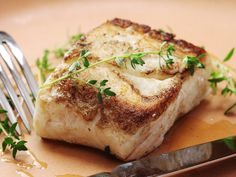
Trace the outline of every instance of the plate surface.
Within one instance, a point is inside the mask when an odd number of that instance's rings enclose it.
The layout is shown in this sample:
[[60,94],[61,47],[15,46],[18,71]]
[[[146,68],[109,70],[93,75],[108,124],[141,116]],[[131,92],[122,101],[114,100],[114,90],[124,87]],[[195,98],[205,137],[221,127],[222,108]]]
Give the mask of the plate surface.
[[[107,20],[116,17],[125,18],[134,21],[152,26],[154,28],[160,28],[175,33],[177,38],[181,38],[200,46],[204,46],[209,51],[222,58],[232,47],[236,47],[236,26],[235,22],[236,16],[236,1],[230,1],[225,2],[221,1],[217,3],[213,1],[189,1],[185,0],[167,1],[110,1],[27,1],[21,1],[1,2],[0,11],[0,30],[6,31],[14,37],[23,50],[35,73],[36,71],[35,60],[42,55],[42,50],[49,48],[53,48],[59,46],[67,40],[68,36],[78,32],[87,32],[93,28]],[[66,177],[80,175],[84,176],[103,171],[108,171],[121,162],[97,150],[81,146],[46,140],[42,140],[32,132],[31,136],[26,135],[26,139],[31,150],[39,160],[33,158],[35,163],[32,168],[27,169],[21,164],[15,164],[2,157],[0,164],[0,176],[45,176],[62,176]],[[232,98],[211,97],[201,103],[198,107],[182,118],[177,121],[173,128],[169,131],[163,144],[154,153],[165,152],[200,143],[236,134],[236,114],[230,117],[226,117],[222,114],[225,109],[233,100]],[[236,176],[236,172],[231,164],[236,163],[236,158],[204,171],[191,172],[191,175],[212,176]],[[231,62],[232,66],[236,67],[235,57]]]

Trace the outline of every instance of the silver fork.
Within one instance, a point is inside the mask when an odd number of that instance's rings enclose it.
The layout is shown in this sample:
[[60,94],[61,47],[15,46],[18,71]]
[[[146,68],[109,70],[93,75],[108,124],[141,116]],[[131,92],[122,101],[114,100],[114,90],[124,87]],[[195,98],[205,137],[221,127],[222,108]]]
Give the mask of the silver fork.
[[[0,59],[3,59],[13,78],[28,109],[32,117],[33,116],[34,110],[34,105],[30,96],[30,90],[35,99],[37,94],[38,88],[37,83],[34,78],[31,70],[21,50],[12,37],[6,33],[0,31]],[[27,119],[26,115],[18,97],[13,87],[12,82],[7,75],[3,67],[0,64],[0,77],[7,92],[12,100],[17,111],[27,131],[30,133],[31,130],[29,121]],[[0,87],[0,101],[1,105],[7,112],[9,119],[12,124],[18,121],[2,89]],[[13,61],[16,60],[27,82],[28,86],[24,83],[18,70]],[[20,129],[17,125],[16,130],[18,134],[22,134]]]

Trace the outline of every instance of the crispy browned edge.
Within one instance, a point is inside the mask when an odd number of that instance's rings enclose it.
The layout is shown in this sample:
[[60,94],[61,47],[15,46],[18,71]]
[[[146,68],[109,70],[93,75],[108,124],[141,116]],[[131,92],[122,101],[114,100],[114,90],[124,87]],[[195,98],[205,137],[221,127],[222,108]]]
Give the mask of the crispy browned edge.
[[184,40],[179,39],[175,39],[175,35],[170,33],[165,32],[161,30],[158,30],[152,29],[149,26],[132,22],[133,21],[118,18],[114,18],[113,20],[108,21],[108,23],[110,23],[116,26],[118,26],[122,28],[127,28],[132,26],[132,28],[136,31],[144,34],[148,34],[151,38],[161,41],[165,41],[170,42],[180,47],[180,49],[184,50],[185,51],[194,53],[197,55],[199,55],[206,52],[203,48],[195,46],[195,45]]
[[[79,114],[83,116],[86,121],[92,121],[94,118],[97,112],[101,111],[101,118],[96,125],[102,128],[107,128],[112,127],[122,131],[129,134],[134,134],[140,127],[144,126],[149,122],[156,120],[168,107],[175,99],[177,97],[185,78],[188,74],[186,73],[179,75],[178,79],[169,90],[163,91],[160,95],[149,97],[144,97],[140,95],[142,98],[142,102],[146,105],[150,102],[150,106],[143,106],[138,105],[134,105],[128,102],[120,100],[118,97],[104,97],[102,104],[97,102],[96,95],[97,91],[88,86],[81,84],[73,84],[71,80],[69,81],[62,81],[59,85],[59,90],[64,96],[56,98],[56,101],[65,103],[69,108],[73,108]],[[160,41],[165,41],[173,43],[177,45],[186,52],[190,52],[194,53],[198,55],[205,52],[205,50],[183,40],[178,40],[174,39],[175,35],[161,31],[153,30],[148,26],[139,24],[126,20],[116,18],[106,23],[108,23],[123,28],[127,28],[132,26],[135,31],[145,34],[146,33],[153,39]],[[118,73],[118,77],[123,80]],[[128,82],[126,83],[130,84],[132,88],[132,85]]]

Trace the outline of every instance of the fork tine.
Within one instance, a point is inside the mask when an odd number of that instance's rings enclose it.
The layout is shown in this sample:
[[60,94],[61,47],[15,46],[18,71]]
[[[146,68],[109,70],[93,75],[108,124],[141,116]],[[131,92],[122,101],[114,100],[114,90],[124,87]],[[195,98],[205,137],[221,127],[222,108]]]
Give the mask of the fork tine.
[[6,89],[16,108],[16,109],[18,112],[22,120],[24,125],[25,125],[25,127],[30,134],[31,131],[30,126],[28,121],[24,112],[17,96],[14,89],[13,90],[12,84],[11,84],[9,79],[7,77],[6,73],[2,67],[0,65],[0,77],[2,81],[3,82]]
[[22,52],[19,47],[15,41],[11,36],[4,32],[1,32],[0,30],[0,40],[6,43],[6,44],[9,48],[12,53],[20,66],[26,79],[29,86],[32,92],[34,97],[36,98],[38,90],[37,82],[35,80],[32,72],[27,61],[26,60]]
[[21,94],[24,99],[29,110],[32,116],[33,116],[34,112],[34,106],[31,99],[27,89],[16,68],[13,62],[12,61],[11,57],[2,43],[0,43],[0,54],[7,65],[16,83],[18,88],[19,88]]
[[[17,120],[8,101],[2,90],[0,88],[0,102],[3,108],[4,109],[8,112],[7,113],[9,119],[12,124],[16,122],[17,122]],[[16,132],[20,135],[21,135],[21,131],[18,125],[16,127]]]

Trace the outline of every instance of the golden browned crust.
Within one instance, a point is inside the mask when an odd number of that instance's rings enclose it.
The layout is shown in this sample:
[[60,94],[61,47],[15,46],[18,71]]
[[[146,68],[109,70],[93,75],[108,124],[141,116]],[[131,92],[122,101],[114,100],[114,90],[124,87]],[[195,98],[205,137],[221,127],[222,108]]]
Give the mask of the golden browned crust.
[[[114,127],[125,132],[126,133],[131,134],[135,133],[138,129],[146,124],[159,118],[159,117],[177,97],[184,81],[188,76],[187,72],[178,75],[172,85],[169,89],[163,90],[161,94],[157,96],[147,97],[142,96],[133,86],[130,82],[120,76],[119,70],[117,68],[116,72],[112,72],[120,79],[128,84],[132,89],[142,100],[139,105],[135,105],[129,102],[119,99],[119,97],[103,97],[103,104],[99,103],[96,96],[97,92],[95,88],[89,86],[82,83],[78,83],[69,79],[62,81],[56,86],[59,93],[56,102],[63,103],[68,107],[74,110],[87,121],[90,121],[94,119],[96,114],[100,111],[101,113],[101,118],[97,124],[100,128]],[[131,26],[136,31],[144,34],[148,34],[151,38],[160,41],[165,41],[173,43],[185,52],[191,52],[197,55],[205,52],[205,50],[185,41],[174,39],[175,35],[161,31],[153,30],[148,26],[135,23],[128,20],[116,19],[107,22],[122,28],[127,28]],[[79,55],[79,50],[75,47],[70,54],[65,58],[72,58]]]
[[[116,97],[103,97],[103,103],[99,103],[96,97],[97,92],[94,88],[84,84],[76,82],[70,79],[64,80],[57,84],[58,93],[59,93],[56,99],[56,103],[63,103],[67,107],[77,111],[75,112],[80,115],[87,121],[92,121],[95,117],[96,114],[99,110],[101,113],[101,118],[98,122],[97,125],[101,128],[116,127],[114,128],[120,129],[129,134],[133,134],[136,130],[144,125],[149,122],[156,120],[168,107],[171,102],[177,97],[180,90],[185,77],[183,78],[178,77],[170,89],[163,90],[161,94],[157,96],[145,97],[143,96],[132,87],[132,84],[126,81],[139,96],[142,97],[142,103],[139,105],[135,105],[125,101],[123,101]],[[119,75],[118,73],[115,74]]]
[[116,18],[107,22],[122,28],[127,28],[132,26],[135,31],[145,34],[146,32],[151,38],[156,39],[160,41],[165,41],[170,42],[178,46],[186,52],[191,52],[197,55],[199,55],[206,52],[204,49],[196,46],[191,43],[185,41],[180,39],[180,40],[175,39],[175,35],[170,33],[165,32],[160,30],[151,29],[149,26],[136,23],[132,22],[131,21],[118,18]]
[[167,109],[169,105],[177,96],[181,88],[181,81],[172,86],[169,90],[164,90],[161,94],[157,96],[147,97],[142,97],[143,102],[146,104],[150,103],[150,106],[133,105],[129,103],[120,100],[115,97],[105,98],[104,101],[104,107],[101,118],[97,124],[102,128],[106,128],[110,126],[114,126],[119,128],[119,129],[123,130],[127,133],[134,134],[137,129],[154,120],[158,119],[161,114]]
[[68,108],[75,110],[77,114],[81,115],[85,120],[89,121],[93,120],[99,108],[99,104],[97,104],[96,91],[91,87],[87,85],[82,83],[77,83],[79,82],[69,79],[65,79],[67,80],[62,80],[56,87],[59,94],[57,95],[56,100],[57,103],[63,103]]

